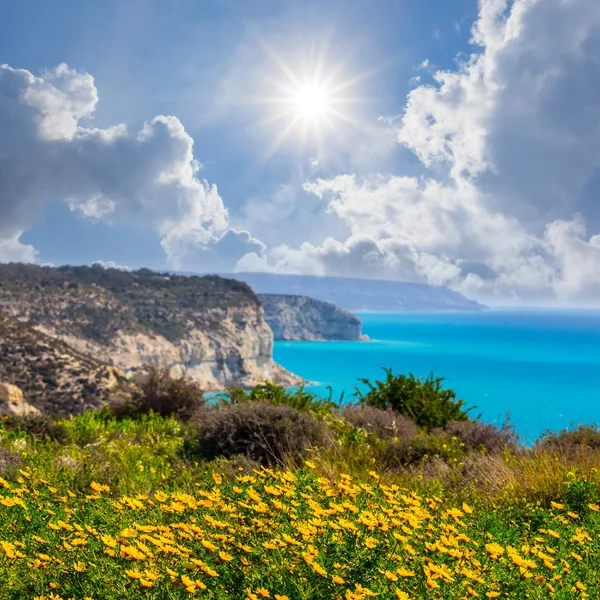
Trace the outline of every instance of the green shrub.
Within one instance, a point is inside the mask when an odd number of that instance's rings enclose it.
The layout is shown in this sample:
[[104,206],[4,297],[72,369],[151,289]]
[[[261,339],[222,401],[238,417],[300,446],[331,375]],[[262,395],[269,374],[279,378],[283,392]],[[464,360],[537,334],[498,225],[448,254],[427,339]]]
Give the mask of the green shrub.
[[307,448],[314,446],[324,446],[327,442],[327,428],[324,422],[318,420],[312,415],[288,406],[277,406],[264,402],[243,402],[238,405],[228,404],[202,410],[196,413],[192,421],[191,436],[188,440],[187,449],[189,455],[206,460],[212,460],[220,456],[231,458],[237,455],[242,455],[252,460],[271,465],[283,462],[287,459],[299,459]]
[[197,382],[188,377],[173,378],[170,374],[168,369],[160,369],[153,366],[145,366],[145,374],[138,380],[138,387],[134,392],[131,399],[113,401],[110,408],[116,417],[132,417],[153,412],[164,417],[175,416],[183,420],[188,420],[195,411],[203,407],[206,402],[203,391]]
[[568,482],[565,497],[566,504],[569,509],[580,515],[584,515],[590,512],[589,505],[590,503],[594,503],[597,499],[597,494],[596,487],[593,483],[583,480],[573,479],[572,481]]
[[356,395],[362,405],[387,410],[391,410],[407,416],[419,426],[431,430],[438,427],[444,427],[451,421],[465,421],[469,419],[464,401],[456,399],[456,394],[452,389],[442,389],[443,378],[435,377],[431,373],[427,378],[415,377],[412,373],[407,376],[402,374],[393,374],[392,369],[384,369],[387,378],[383,381],[376,380],[374,384],[368,379],[359,379],[360,382],[368,386],[369,390],[365,395],[356,387]]
[[302,386],[295,388],[288,388],[268,382],[254,386],[249,392],[239,388],[229,388],[219,397],[222,401],[236,405],[249,402],[262,402],[277,406],[288,406],[302,412],[310,412],[320,416],[330,414],[337,405],[330,399],[325,399],[307,390]]

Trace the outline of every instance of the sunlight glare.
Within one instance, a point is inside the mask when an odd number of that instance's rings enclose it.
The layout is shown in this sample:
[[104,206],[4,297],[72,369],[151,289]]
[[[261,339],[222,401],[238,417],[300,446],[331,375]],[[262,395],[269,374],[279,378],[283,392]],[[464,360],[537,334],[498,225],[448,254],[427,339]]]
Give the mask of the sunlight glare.
[[295,94],[294,101],[296,110],[303,118],[319,118],[329,111],[331,100],[327,92],[324,88],[314,85],[307,85],[298,89]]

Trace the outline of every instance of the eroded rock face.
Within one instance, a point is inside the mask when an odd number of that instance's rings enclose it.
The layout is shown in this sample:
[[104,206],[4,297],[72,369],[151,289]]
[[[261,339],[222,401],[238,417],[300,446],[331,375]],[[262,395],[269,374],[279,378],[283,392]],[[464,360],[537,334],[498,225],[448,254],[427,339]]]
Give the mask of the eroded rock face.
[[339,308],[333,304],[303,296],[272,294],[259,294],[258,296],[264,308],[266,320],[272,330],[276,340],[347,340],[351,341],[365,339],[362,335],[362,323],[360,319],[350,312]]
[[250,387],[266,380],[283,385],[298,385],[302,380],[272,361],[273,334],[266,322],[261,304],[252,290],[244,283],[215,276],[189,277],[155,273],[145,269],[129,272],[93,267],[61,267],[57,269],[32,265],[0,265],[0,310],[40,332],[59,340],[81,353],[119,368],[129,377],[146,364],[169,369],[173,375],[190,375],[207,390],[218,390],[228,386]]
[[40,411],[35,407],[24,400],[23,394],[22,390],[18,387],[9,383],[0,383],[0,412],[23,416],[33,414],[40,414]]
[[21,396],[31,406],[51,415],[63,417],[78,414],[85,410],[98,408],[111,399],[130,396],[133,386],[122,370],[93,358],[88,354],[78,352],[71,346],[32,328],[26,324],[0,313],[0,382],[5,382],[10,388],[3,387],[1,394],[12,406],[9,412],[29,412],[26,406],[19,410]]

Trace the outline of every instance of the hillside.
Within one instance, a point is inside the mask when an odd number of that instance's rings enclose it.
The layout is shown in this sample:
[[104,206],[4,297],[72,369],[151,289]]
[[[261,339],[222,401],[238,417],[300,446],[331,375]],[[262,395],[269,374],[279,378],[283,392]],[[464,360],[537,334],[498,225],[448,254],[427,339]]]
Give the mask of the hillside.
[[475,311],[484,310],[484,306],[446,287],[423,284],[380,280],[301,275],[292,275],[265,273],[234,273],[226,276],[248,284],[258,294],[302,295],[319,300],[332,303],[341,308],[352,311],[367,310],[394,311]]
[[272,361],[273,334],[264,319],[262,306],[253,291],[244,283],[216,276],[200,277],[169,276],[144,269],[136,272],[127,272],[98,266],[53,268],[18,264],[2,264],[0,268],[0,310],[98,360],[121,367],[128,376],[147,363],[171,369],[174,375],[188,374],[199,381],[206,389],[221,389],[227,385],[250,386],[268,379],[278,383],[293,384],[300,380]]
[[85,410],[97,408],[105,403],[111,398],[130,395],[131,385],[120,369],[108,365],[76,351],[65,343],[41,333],[14,319],[0,313],[0,382],[8,382],[19,387],[23,392],[26,401],[44,412],[57,416],[66,416],[80,413]]
[[294,296],[278,294],[257,294],[265,310],[265,318],[272,330],[276,340],[361,340],[362,321],[353,314],[330,303],[312,299],[305,296]]

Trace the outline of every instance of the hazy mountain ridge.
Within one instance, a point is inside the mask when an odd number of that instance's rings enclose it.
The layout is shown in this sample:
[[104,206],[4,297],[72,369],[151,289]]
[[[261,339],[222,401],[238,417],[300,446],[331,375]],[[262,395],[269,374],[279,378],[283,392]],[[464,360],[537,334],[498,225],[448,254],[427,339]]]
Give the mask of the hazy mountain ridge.
[[419,311],[435,311],[454,310],[480,311],[486,307],[447,287],[424,284],[380,280],[304,275],[296,275],[261,273],[233,273],[226,276],[248,284],[258,294],[272,294],[301,295],[334,304],[340,308],[352,311],[367,310],[396,311],[412,310]]
[[19,264],[0,264],[0,310],[98,360],[118,366],[129,375],[147,363],[170,369],[174,375],[188,374],[199,381],[206,389],[221,389],[226,385],[250,386],[268,379],[281,384],[295,384],[300,380],[272,361],[273,335],[264,318],[262,306],[253,291],[245,283],[216,276],[200,277],[186,277],[155,273],[146,269],[135,272],[129,272],[99,267],[64,267],[56,268]]

